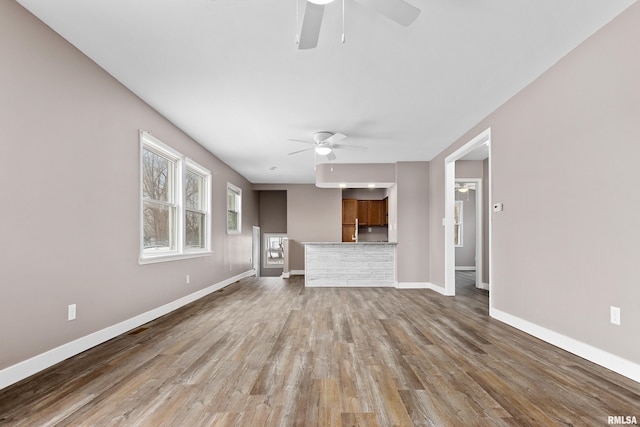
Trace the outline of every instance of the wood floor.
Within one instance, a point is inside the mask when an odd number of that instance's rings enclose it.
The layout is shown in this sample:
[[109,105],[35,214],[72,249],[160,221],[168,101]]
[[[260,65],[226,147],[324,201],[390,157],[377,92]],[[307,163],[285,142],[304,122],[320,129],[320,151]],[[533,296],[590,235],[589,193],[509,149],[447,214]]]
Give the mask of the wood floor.
[[388,288],[304,288],[302,278],[284,280],[277,278],[245,279],[162,318],[83,353],[0,392],[0,426],[367,426],[607,426],[607,415],[640,415],[640,386],[634,382],[535,339],[488,317],[488,293],[469,286],[459,286],[456,297],[445,297],[429,290],[399,290]]

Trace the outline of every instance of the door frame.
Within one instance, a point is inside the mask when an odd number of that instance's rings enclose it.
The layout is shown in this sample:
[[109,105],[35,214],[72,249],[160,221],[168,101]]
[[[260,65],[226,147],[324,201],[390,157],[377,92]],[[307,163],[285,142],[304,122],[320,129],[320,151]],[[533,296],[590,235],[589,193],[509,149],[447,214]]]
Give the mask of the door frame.
[[260,277],[261,255],[261,231],[259,226],[253,226],[252,233],[252,267],[255,272],[255,277]]
[[[488,128],[471,140],[445,158],[445,216],[443,223],[445,228],[444,237],[444,245],[445,255],[444,259],[445,277],[445,295],[451,296],[455,296],[455,248],[453,240],[454,236],[453,230],[455,197],[455,162],[476,149],[486,145],[488,149],[488,178],[487,176],[489,192],[488,197],[483,203],[492,200],[491,191],[491,128]],[[491,215],[489,215],[489,231],[488,235],[489,257],[489,291],[491,287],[492,273],[492,232]],[[492,305],[492,293],[490,292],[489,298],[490,308]]]

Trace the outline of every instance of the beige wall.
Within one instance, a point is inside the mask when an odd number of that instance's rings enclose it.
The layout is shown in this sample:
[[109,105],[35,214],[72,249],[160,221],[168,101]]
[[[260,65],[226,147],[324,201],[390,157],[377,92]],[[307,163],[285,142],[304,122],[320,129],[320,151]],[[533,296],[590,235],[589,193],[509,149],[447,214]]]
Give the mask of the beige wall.
[[455,162],[455,178],[483,178],[483,160],[459,160]]
[[397,282],[410,282],[427,283],[429,278],[429,216],[429,193],[427,184],[429,180],[429,162],[400,162],[396,164],[397,230]]
[[328,163],[316,165],[316,186],[324,188],[337,188],[339,184],[344,184],[348,187],[362,187],[372,183],[376,183],[382,185],[392,185],[395,181],[395,167],[394,163],[362,164]]
[[[640,240],[640,195],[628,184],[637,182],[637,162],[640,155],[640,57],[633,41],[640,40],[640,3],[636,3],[573,51],[521,92],[484,120],[431,162],[431,283],[444,284],[444,261],[440,259],[443,243],[441,220],[444,215],[444,157],[491,126],[492,202],[504,202],[504,212],[493,215],[493,267],[491,280],[493,308],[633,362],[640,363],[640,345],[636,342],[640,320],[640,287],[637,283],[637,268],[640,250],[636,242]],[[609,306],[621,307],[622,324],[616,327],[609,322]]]
[[[3,55],[0,70],[0,174],[2,206],[0,210],[0,292],[0,370],[64,344],[138,315],[251,269],[251,226],[258,223],[257,200],[248,182],[209,153],[130,92],[89,59],[13,1],[1,1],[0,6],[0,51]],[[213,256],[138,266],[139,238],[139,129],[151,130],[155,136],[212,171],[213,233]],[[238,236],[226,236],[226,181],[243,188],[243,234]],[[67,322],[68,304],[77,304],[77,320]],[[190,285],[184,282],[189,273]]]

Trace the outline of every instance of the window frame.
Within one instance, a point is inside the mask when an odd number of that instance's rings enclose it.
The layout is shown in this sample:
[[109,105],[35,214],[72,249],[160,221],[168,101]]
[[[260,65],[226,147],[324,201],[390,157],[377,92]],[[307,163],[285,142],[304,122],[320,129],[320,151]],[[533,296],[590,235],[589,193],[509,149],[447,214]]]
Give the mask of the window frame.
[[[228,182],[227,181],[227,186],[226,201],[227,205],[226,212],[226,224],[227,234],[232,235],[237,235],[242,233],[242,189]],[[229,229],[229,212],[236,212],[237,216],[237,225],[236,229]],[[235,194],[237,207],[237,211],[231,211],[229,204],[229,193],[232,192]]]
[[[211,172],[205,168],[164,143],[145,131],[139,131],[139,207],[140,211],[139,224],[139,254],[138,261],[139,265],[198,257],[208,256],[212,253],[211,248]],[[173,175],[171,180],[173,199],[168,205],[172,206],[175,210],[175,215],[171,223],[173,238],[175,242],[173,248],[154,251],[144,247],[144,209],[145,201],[154,201],[144,197],[144,166],[143,162],[144,156],[144,150],[150,151],[173,162]],[[203,210],[197,210],[205,215],[203,235],[204,247],[200,248],[186,248],[186,212],[191,209],[186,209],[185,190],[186,174],[189,169],[203,178],[202,201]]]
[[[198,175],[202,178],[202,209],[188,208],[186,202],[186,193],[183,211],[185,216],[185,220],[183,225],[184,235],[183,243],[184,247],[184,252],[189,254],[206,252],[211,253],[211,190],[211,172],[191,159],[185,157],[184,161],[185,165],[184,171],[183,186],[186,181],[186,174],[190,171]],[[204,215],[204,229],[202,232],[203,236],[204,246],[200,248],[187,247],[186,240],[186,216],[188,211],[195,212]]]

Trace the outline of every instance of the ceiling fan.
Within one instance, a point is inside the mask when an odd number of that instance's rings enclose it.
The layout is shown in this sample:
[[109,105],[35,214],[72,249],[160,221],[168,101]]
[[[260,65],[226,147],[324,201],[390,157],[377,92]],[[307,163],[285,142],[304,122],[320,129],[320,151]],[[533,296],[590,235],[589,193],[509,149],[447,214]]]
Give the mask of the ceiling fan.
[[469,183],[457,183],[459,182],[455,183],[455,190],[461,193],[465,193],[469,191],[470,190],[476,190],[476,184],[471,182]]
[[342,144],[337,143],[347,138],[346,135],[339,133],[334,133],[326,131],[315,132],[313,136],[313,141],[309,141],[293,139],[289,140],[314,145],[312,147],[292,152],[289,155],[297,154],[302,152],[314,150],[316,154],[325,156],[331,161],[336,159],[334,151],[336,149],[366,150],[366,147]]
[[[298,49],[307,49],[316,48],[325,6],[335,0],[307,0],[301,29],[298,44]],[[403,0],[355,0],[360,3],[375,10],[379,13],[397,23],[406,27],[413,23],[420,13],[419,9]],[[344,4],[343,6],[343,17],[344,15]],[[344,41],[344,31],[343,33],[343,43]]]

